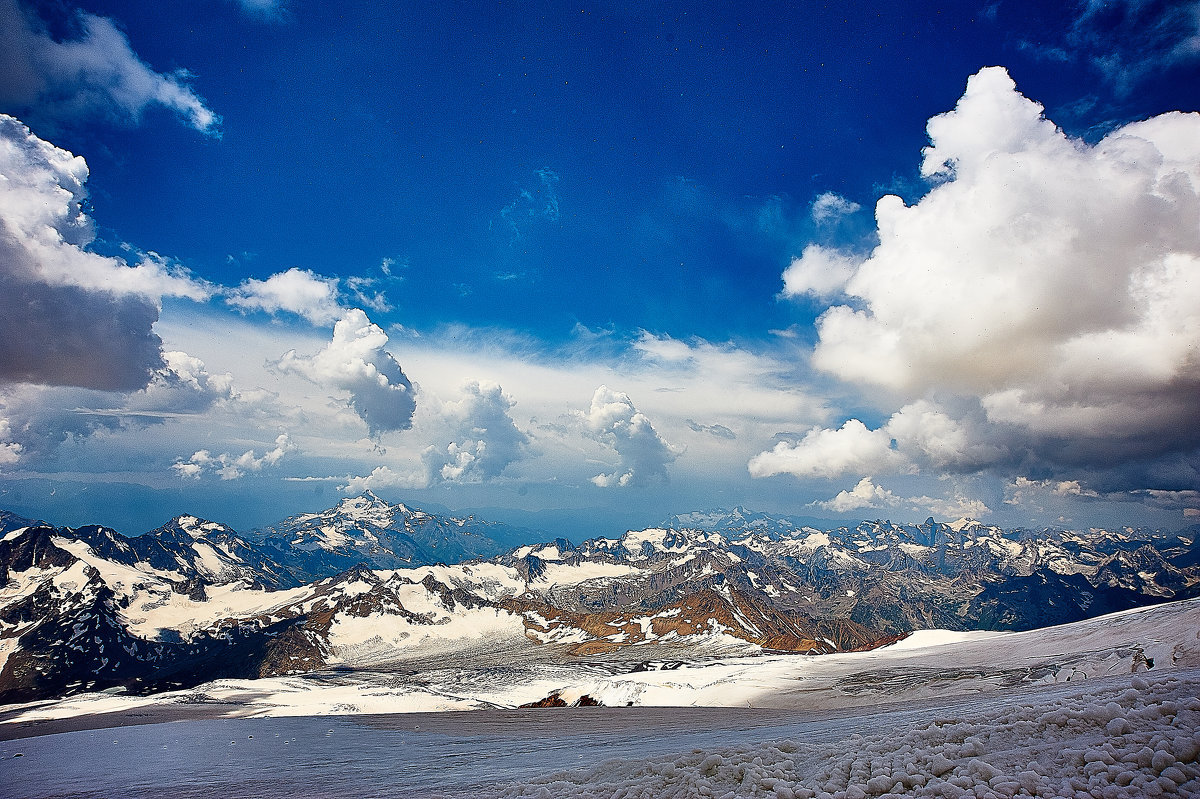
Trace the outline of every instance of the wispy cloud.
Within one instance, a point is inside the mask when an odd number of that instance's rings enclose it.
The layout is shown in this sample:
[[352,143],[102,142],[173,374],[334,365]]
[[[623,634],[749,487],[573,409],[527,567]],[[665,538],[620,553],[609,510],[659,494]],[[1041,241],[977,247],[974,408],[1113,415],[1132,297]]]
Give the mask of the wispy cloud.
[[1128,95],[1144,82],[1160,76],[1172,67],[1200,60],[1200,3],[1195,0],[1086,0],[1074,4],[1078,10],[1069,31],[1058,41],[1023,41],[1022,49],[1050,61],[1059,62],[1083,61],[1096,68],[1120,95]]
[[36,11],[15,0],[0,0],[0,101],[11,107],[25,110],[40,118],[54,121],[81,120],[97,116],[128,123],[138,123],[145,108],[156,104],[175,112],[187,125],[209,135],[219,135],[221,119],[188,85],[192,75],[183,70],[168,74],[156,72],[133,51],[127,38],[113,20],[77,10],[69,21],[73,36],[59,40],[52,37]]
[[498,215],[500,226],[507,233],[509,244],[515,244],[531,227],[540,222],[554,222],[560,219],[560,211],[557,186],[561,179],[558,173],[549,168],[543,168],[536,171],[537,186],[518,186],[517,197],[501,209]]
[[238,6],[251,18],[276,21],[285,19],[287,8],[287,0],[229,0]]
[[686,419],[685,422],[689,428],[695,432],[705,433],[719,439],[731,440],[735,440],[737,437],[736,433],[726,426],[719,424],[702,424],[690,419]]

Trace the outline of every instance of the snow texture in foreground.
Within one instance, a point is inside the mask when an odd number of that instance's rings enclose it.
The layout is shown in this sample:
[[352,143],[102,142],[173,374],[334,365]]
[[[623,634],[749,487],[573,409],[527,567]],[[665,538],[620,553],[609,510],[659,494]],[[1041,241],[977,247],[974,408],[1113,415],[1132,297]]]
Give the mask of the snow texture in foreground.
[[[1146,796],[1200,796],[1200,704],[1196,672],[1189,670],[1183,679],[1174,675],[1151,683],[1139,675],[1100,699],[1087,692],[962,715],[935,715],[932,721],[821,744],[792,740],[713,751],[699,751],[673,758],[608,762],[578,773],[560,773],[533,783],[508,787],[496,794],[507,799],[590,797],[750,797],[859,799],[896,796],[974,798],[1019,796],[1130,799]],[[1036,694],[1016,701],[1037,700]]]

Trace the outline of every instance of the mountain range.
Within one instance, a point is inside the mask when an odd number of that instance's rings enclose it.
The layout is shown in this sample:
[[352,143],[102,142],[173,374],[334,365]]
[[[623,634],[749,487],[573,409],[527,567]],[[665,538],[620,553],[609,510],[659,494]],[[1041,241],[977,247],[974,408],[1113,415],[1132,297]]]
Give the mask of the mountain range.
[[144,693],[190,686],[218,678],[254,678],[337,668],[381,670],[524,661],[597,662],[628,668],[707,657],[775,652],[817,655],[877,647],[923,628],[1025,630],[1200,594],[1197,527],[1173,533],[1150,530],[1005,530],[968,519],[907,525],[876,520],[822,531],[799,519],[735,509],[678,514],[651,528],[573,543],[563,538],[532,544],[538,533],[484,520],[425,512],[366,493],[320,513],[299,514],[243,535],[220,523],[183,515],[146,534],[128,538],[104,526],[59,527],[0,511],[0,705],[112,688]]

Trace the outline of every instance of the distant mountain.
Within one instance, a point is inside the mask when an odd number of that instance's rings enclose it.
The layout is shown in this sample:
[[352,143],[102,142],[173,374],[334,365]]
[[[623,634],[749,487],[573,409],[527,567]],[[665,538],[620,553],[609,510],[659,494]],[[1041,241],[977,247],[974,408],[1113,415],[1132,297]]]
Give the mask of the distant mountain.
[[259,549],[307,580],[320,579],[337,574],[361,563],[379,569],[393,569],[440,563],[453,563],[498,555],[518,543],[529,540],[536,535],[533,531],[478,519],[472,516],[460,517],[433,514],[401,504],[390,504],[369,491],[359,496],[345,499],[336,506],[322,512],[295,515],[275,524],[249,533]]
[[604,661],[633,668],[646,661],[782,652],[816,655],[875,647],[920,628],[1029,629],[1200,593],[1196,530],[1172,534],[1131,528],[1113,531],[1005,530],[970,520],[901,525],[881,520],[822,530],[794,520],[738,509],[677,515],[665,525],[572,544],[564,539],[495,551],[527,532],[477,519],[427,513],[365,493],[320,513],[302,514],[243,537],[220,523],[185,515],[134,539],[103,527],[59,528],[4,514],[0,526],[0,704],[117,686],[143,692],[188,686],[216,678],[279,675],[337,666],[375,669],[528,660]]
[[44,525],[45,522],[28,519],[6,510],[0,510],[0,537],[12,531],[32,526]]
[[805,529],[825,530],[836,527],[836,523],[814,517],[773,515],[749,510],[739,506],[732,509],[717,509],[672,515],[659,523],[658,527],[672,529],[692,529],[723,533],[727,535],[761,533],[777,536],[791,535]]

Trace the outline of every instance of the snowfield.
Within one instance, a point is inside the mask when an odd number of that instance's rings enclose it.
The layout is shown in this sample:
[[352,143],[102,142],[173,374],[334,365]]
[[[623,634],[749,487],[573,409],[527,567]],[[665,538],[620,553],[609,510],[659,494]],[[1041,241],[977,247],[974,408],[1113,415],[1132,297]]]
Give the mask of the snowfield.
[[1107,679],[1097,690],[1076,690],[1066,696],[1021,694],[1014,701],[960,714],[929,708],[927,719],[838,738],[836,732],[727,748],[699,749],[675,756],[616,760],[503,788],[490,795],[507,799],[590,797],[755,797],[845,799],[904,796],[984,799],[1015,796],[1126,799],[1145,797],[1200,795],[1200,673],[1189,671],[1152,682],[1138,676],[1122,681]]
[[[861,799],[868,797],[1059,797],[1115,799],[1200,795],[1200,600],[1189,600],[1023,633],[950,633],[926,630],[884,650],[840,655],[738,657],[687,662],[672,660],[668,642],[646,647],[650,660],[630,672],[628,664],[529,661],[527,648],[483,651],[473,663],[441,655],[391,671],[336,671],[261,680],[221,680],[194,689],[145,697],[93,694],[0,709],[0,766],[7,796],[254,796],[263,799],[370,796],[387,797],[743,797]],[[515,710],[554,693],[571,703],[586,694],[610,707]],[[118,753],[131,770],[115,773],[107,765]]]

